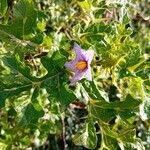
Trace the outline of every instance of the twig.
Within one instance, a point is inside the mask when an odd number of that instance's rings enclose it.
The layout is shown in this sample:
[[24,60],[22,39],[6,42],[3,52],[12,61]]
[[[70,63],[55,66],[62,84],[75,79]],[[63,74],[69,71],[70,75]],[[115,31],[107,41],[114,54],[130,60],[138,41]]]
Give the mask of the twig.
[[62,135],[63,145],[63,149],[66,150],[66,145],[65,132],[66,132],[65,129],[65,123],[64,118],[65,114],[63,112],[61,115],[61,119],[63,128]]

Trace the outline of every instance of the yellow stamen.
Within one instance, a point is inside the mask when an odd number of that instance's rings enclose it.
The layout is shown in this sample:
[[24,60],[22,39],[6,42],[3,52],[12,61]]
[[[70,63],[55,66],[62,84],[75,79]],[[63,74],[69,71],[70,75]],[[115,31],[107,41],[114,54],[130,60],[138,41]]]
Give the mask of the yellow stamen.
[[75,66],[77,69],[82,71],[83,70],[87,67],[87,62],[85,61],[80,61],[78,62],[77,62]]

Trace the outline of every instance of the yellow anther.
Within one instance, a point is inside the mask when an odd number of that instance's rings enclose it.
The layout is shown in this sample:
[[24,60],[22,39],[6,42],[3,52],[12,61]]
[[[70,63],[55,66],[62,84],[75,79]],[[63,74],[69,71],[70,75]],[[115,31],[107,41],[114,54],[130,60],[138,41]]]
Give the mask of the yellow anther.
[[82,71],[83,70],[87,67],[87,62],[85,61],[80,61],[78,62],[77,62],[75,66],[78,70]]

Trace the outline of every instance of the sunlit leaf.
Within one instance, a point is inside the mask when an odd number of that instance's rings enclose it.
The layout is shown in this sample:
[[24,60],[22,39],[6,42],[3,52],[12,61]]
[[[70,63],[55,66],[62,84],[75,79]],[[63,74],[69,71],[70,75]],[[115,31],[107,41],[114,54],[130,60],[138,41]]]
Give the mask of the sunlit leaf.
[[73,137],[73,142],[77,145],[81,145],[82,147],[82,145],[87,148],[90,149],[94,149],[96,147],[97,141],[97,137],[95,131],[94,125],[91,123],[89,123],[87,122],[84,129],[80,131]]

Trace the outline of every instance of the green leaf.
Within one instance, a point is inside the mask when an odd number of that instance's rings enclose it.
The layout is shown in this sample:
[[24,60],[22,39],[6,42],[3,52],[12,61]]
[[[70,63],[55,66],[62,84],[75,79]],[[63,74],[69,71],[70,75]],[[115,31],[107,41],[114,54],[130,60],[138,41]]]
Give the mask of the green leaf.
[[91,114],[93,117],[94,118],[97,120],[101,120],[105,122],[107,122],[111,120],[115,117],[116,111],[112,109],[105,109],[97,107],[90,106],[90,110],[89,110]]
[[[43,66],[47,69],[48,73],[44,77],[40,78],[37,78],[30,75],[30,68],[26,66],[22,61],[21,63],[19,56],[17,55],[14,57],[4,57],[3,60],[5,64],[6,65],[12,69],[12,71],[16,73],[16,75],[18,74],[22,77],[22,81],[25,80],[26,80],[25,84],[21,85],[21,87],[19,89],[25,90],[22,87],[26,87],[28,88],[34,86],[40,86],[40,88],[46,88],[46,89],[49,93],[49,95],[50,99],[51,99],[67,106],[70,103],[74,100],[76,99],[76,97],[73,92],[69,89],[68,84],[66,84],[67,79],[66,76],[65,72],[62,70],[60,70],[64,65],[66,58],[58,52],[55,52],[50,58],[48,57],[47,56],[42,58],[42,62]],[[3,107],[4,105],[4,101],[8,96],[8,90],[2,90],[3,95],[2,93],[1,97],[4,99],[1,102]],[[28,83],[26,86],[26,82]],[[15,90],[15,85],[14,88]]]
[[101,148],[101,150],[109,149],[110,150],[116,150],[120,149],[118,143],[118,141],[114,138],[111,137],[104,134],[103,135],[103,141],[100,143],[102,143]]
[[129,130],[122,132],[120,136],[119,134],[119,138],[124,142],[127,142],[134,143],[136,140],[135,136],[136,138],[136,130],[134,129],[129,129]]
[[19,125],[27,127],[27,126],[31,126],[36,125],[37,122],[39,118],[41,118],[44,114],[44,113],[42,109],[40,110],[36,109],[32,103],[29,103],[24,109],[22,113],[23,113],[23,115],[21,121],[20,120]]
[[47,69],[48,73],[49,74],[53,74],[55,71],[57,73],[61,71],[60,68],[61,70],[64,66],[65,61],[66,63],[66,57],[63,55],[58,51],[57,51],[53,53],[51,57],[47,56],[41,58],[41,61],[44,67]]
[[126,143],[124,144],[124,148],[127,150],[146,150],[142,140],[141,139],[137,139],[136,142],[132,143]]
[[0,16],[4,16],[6,12],[8,7],[7,2],[7,0],[1,0],[0,3]]
[[37,13],[38,12],[34,9],[33,2],[29,0],[18,0],[20,1],[16,3],[13,10],[14,11],[15,19],[10,23],[12,24],[6,25],[1,25],[0,23],[0,30],[7,32],[9,34],[11,34],[17,37],[18,38],[23,39],[34,31],[33,29],[36,27]]
[[125,49],[129,49],[127,50],[131,53],[129,53],[127,58],[126,61],[126,67],[129,67],[134,65],[138,63],[140,59],[140,56],[141,52],[138,46],[134,46],[133,43],[128,43],[128,46],[127,44]]
[[84,1],[77,1],[79,6],[84,10],[82,11],[88,11],[88,13],[91,9],[92,4],[91,1],[87,0],[82,0]]
[[58,51],[54,53],[52,57],[53,62],[56,62],[54,63],[55,67],[61,68],[65,66],[64,65],[67,60],[65,56],[63,55]]
[[52,45],[52,38],[51,37],[46,35],[45,37],[44,35],[43,42],[44,43],[42,43],[45,48],[50,49]]
[[36,82],[37,79],[30,75],[30,68],[28,67],[23,63],[21,63],[20,58],[16,55],[17,56],[5,57],[4,56],[3,61],[5,64],[6,65],[12,69],[12,70],[16,71],[16,72],[21,74],[22,75],[28,80],[33,80],[34,81],[35,80]]
[[88,27],[89,28],[85,31],[90,32],[93,34],[93,33],[96,34],[101,33],[105,33],[103,32],[107,33],[111,32],[111,26],[107,24],[101,22],[101,23],[96,24],[92,24],[92,25]]
[[89,95],[91,97],[89,98],[95,99],[99,99],[105,101],[100,92],[95,82],[93,81],[91,82],[83,81],[82,84],[85,89]]
[[0,83],[0,108],[4,107],[5,105],[5,101],[7,98],[11,98],[13,96],[17,96],[23,92],[25,91],[29,91],[32,87],[32,84],[29,82],[24,82],[26,83],[21,83],[17,84],[15,83],[10,85],[6,85],[2,83]]
[[94,126],[92,123],[87,122],[85,125],[85,128],[77,133],[73,138],[73,141],[76,145],[83,146],[89,149],[94,149],[96,147],[97,143],[97,137]]
[[44,32],[46,27],[46,22],[40,22],[37,24],[37,28],[41,31]]
[[58,52],[54,52],[52,56],[50,58],[47,56],[42,58],[41,61],[43,65],[47,70],[48,72],[45,79],[41,84],[41,87],[46,88],[47,92],[48,90],[50,100],[53,100],[65,105],[66,106],[74,100],[76,99],[76,97],[72,91],[69,88],[68,84],[65,83],[67,82],[66,73],[62,69],[66,60],[65,56],[63,56],[60,52],[56,51]]
[[136,140],[135,136],[136,134],[136,130],[131,128],[132,129],[124,129],[119,133],[110,128],[109,126],[104,124],[102,127],[102,129],[105,135],[106,135],[113,138],[119,140],[117,141],[122,141],[124,143],[129,142],[130,143],[134,143]]
[[9,146],[5,143],[0,142],[0,146],[2,150],[7,150],[7,146]]
[[49,93],[49,97],[50,101],[52,101],[56,102],[56,101],[64,105],[64,106],[68,106],[68,104],[69,104],[75,100],[76,98],[75,94],[69,89],[68,84],[66,84],[64,79],[63,75],[58,73],[54,76],[46,79],[46,80],[42,82],[41,87],[46,88],[47,92]]
[[42,64],[48,72],[49,77],[51,75],[55,75],[57,72],[56,71],[51,57],[53,56],[50,57],[48,56],[45,56],[41,58],[41,62]]
[[68,84],[64,83],[61,83],[59,93],[58,92],[59,95],[58,100],[60,100],[61,104],[63,104],[67,106],[68,105],[76,99],[76,97],[74,93],[69,89]]
[[111,45],[110,45],[104,40],[100,40],[97,45],[97,49],[96,49],[98,54],[102,54],[101,55],[105,56],[107,51],[111,49]]
[[[149,120],[150,118],[150,101],[148,96],[145,96],[144,105],[143,103],[144,111],[144,112],[147,118],[146,119],[148,118]],[[143,117],[143,116],[142,115],[142,117]]]
[[40,91],[39,87],[35,87],[35,88],[32,94],[31,101],[22,111],[23,116],[22,117],[21,119],[20,117],[19,125],[24,126],[32,126],[36,124],[39,118],[41,118],[44,114],[44,112],[38,101],[38,99],[37,99],[40,93]]
[[139,106],[141,103],[141,101],[139,100],[134,99],[134,98],[130,96],[132,95],[128,95],[124,101],[120,101],[110,102],[110,103],[105,101],[97,100],[91,100],[89,106],[90,104],[89,110],[93,117],[97,119],[99,119],[106,122],[109,121],[115,117],[116,115],[117,114],[123,111],[123,110],[127,110],[131,111],[131,109],[139,107]]
[[30,40],[33,42],[37,44],[42,44],[43,40],[43,34],[42,33],[38,33]]
[[132,118],[130,117],[135,116],[135,113],[138,112],[138,109],[134,108],[135,109],[123,109],[117,112],[118,114],[122,119],[122,120],[127,121],[127,119]]
[[127,24],[130,22],[130,18],[129,18],[127,13],[123,16],[123,20],[122,23],[126,25]]
[[29,92],[33,85],[32,81],[31,80],[37,78],[32,78],[32,76],[30,76],[30,69],[24,65],[25,64],[20,63],[19,58],[15,57],[11,56],[13,57],[3,57],[3,59],[2,59],[5,65],[9,67],[11,70],[10,74],[8,75],[8,79],[7,77],[3,78],[4,82],[2,81],[1,80],[0,89],[0,99],[1,99],[0,103],[0,107],[4,107],[5,103],[5,100],[8,98],[14,97],[18,97],[24,92]]
[[127,82],[125,81],[127,84],[127,86],[128,88],[124,90],[129,91],[127,92],[131,94],[130,95],[136,99],[139,99],[139,101],[143,101],[144,100],[145,92],[143,89],[143,80],[141,78],[137,77],[129,77]]
[[34,12],[34,8],[33,1],[31,0],[20,0],[14,5],[13,9],[15,17],[20,18],[18,17],[25,18],[26,17],[30,17],[33,12]]
[[109,102],[103,101],[93,101],[93,103],[91,99],[91,104],[94,106],[104,109],[130,109],[138,107],[141,103],[141,100],[137,99],[134,99],[131,95],[127,95],[126,99],[123,101],[119,101],[118,103],[118,101],[107,103]]

